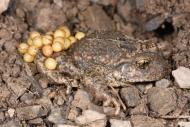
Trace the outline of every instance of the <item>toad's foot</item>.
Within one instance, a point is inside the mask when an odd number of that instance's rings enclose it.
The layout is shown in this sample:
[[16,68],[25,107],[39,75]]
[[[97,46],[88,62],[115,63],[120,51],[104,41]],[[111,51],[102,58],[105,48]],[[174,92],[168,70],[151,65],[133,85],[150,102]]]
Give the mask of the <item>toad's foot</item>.
[[96,77],[91,78],[89,77],[85,77],[84,80],[85,88],[90,92],[93,97],[95,97],[95,99],[99,101],[103,101],[103,106],[115,105],[114,106],[116,110],[115,111],[115,115],[118,115],[120,112],[120,104],[118,100],[109,93],[106,92],[104,87],[106,87],[106,86],[102,80]]

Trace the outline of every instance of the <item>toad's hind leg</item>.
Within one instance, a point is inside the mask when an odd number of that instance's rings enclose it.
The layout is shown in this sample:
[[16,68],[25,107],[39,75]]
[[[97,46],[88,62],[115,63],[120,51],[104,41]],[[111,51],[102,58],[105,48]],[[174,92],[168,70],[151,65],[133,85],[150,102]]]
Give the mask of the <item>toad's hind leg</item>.
[[118,115],[120,112],[120,106],[121,106],[117,98],[116,100],[116,97],[113,97],[112,94],[107,92],[106,89],[107,85],[105,83],[107,82],[102,81],[102,79],[96,77],[90,78],[92,77],[85,77],[84,79],[84,83],[85,87],[95,99],[99,101],[103,101],[103,106],[108,106],[112,104],[114,105],[115,109],[115,115]]

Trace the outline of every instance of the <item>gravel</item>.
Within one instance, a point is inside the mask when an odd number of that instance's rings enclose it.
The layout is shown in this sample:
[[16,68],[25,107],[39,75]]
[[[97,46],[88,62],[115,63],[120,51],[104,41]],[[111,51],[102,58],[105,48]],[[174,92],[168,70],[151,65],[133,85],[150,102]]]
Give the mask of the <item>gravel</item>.
[[110,121],[111,127],[132,127],[131,122],[129,121],[120,120],[114,119],[110,119]]
[[150,89],[149,89],[147,94],[148,102],[150,106],[149,106],[152,111],[156,112],[161,115],[165,115],[174,110],[175,110],[175,109],[177,105],[177,96],[174,90],[172,89],[166,88],[154,87]]
[[175,80],[181,89],[182,88],[190,88],[190,69],[185,67],[181,67],[183,66],[179,67],[175,70],[171,72],[173,73],[172,74],[175,79]]

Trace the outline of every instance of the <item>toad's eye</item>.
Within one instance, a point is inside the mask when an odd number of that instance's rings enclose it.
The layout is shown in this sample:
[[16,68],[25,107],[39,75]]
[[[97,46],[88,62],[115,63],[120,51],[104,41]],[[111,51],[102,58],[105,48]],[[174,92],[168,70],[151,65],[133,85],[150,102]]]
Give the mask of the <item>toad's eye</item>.
[[141,57],[137,59],[136,62],[136,66],[141,69],[145,69],[149,64],[151,60],[147,57]]

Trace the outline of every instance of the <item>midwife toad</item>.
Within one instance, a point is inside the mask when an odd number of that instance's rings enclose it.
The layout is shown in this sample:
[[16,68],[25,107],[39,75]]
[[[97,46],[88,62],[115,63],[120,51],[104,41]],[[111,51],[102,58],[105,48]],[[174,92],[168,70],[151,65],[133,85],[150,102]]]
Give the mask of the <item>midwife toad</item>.
[[108,32],[97,32],[85,38],[78,42],[73,44],[69,50],[65,52],[61,55],[56,58],[59,64],[58,68],[52,71],[45,68],[43,62],[45,58],[42,55],[38,57],[36,62],[38,70],[43,74],[49,79],[55,83],[60,84],[67,84],[73,80],[78,79],[83,83],[84,87],[89,89],[91,93],[93,93],[96,98],[103,100],[105,105],[112,103],[116,106],[116,114],[118,114],[120,109],[120,105],[115,98],[110,96],[109,94],[103,91],[109,86],[113,86],[113,87],[126,85],[128,83],[142,82],[146,82],[155,81],[160,79],[167,75],[170,71],[170,67],[167,62],[159,55],[158,50],[155,44],[147,41],[142,41],[133,39],[123,35],[118,32]]

